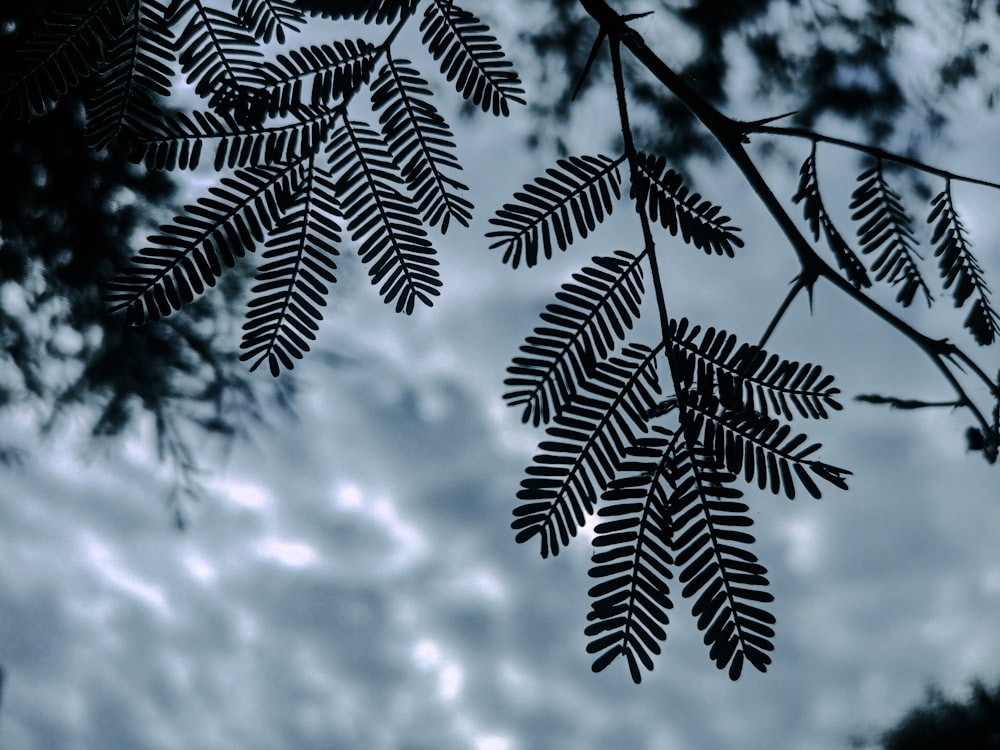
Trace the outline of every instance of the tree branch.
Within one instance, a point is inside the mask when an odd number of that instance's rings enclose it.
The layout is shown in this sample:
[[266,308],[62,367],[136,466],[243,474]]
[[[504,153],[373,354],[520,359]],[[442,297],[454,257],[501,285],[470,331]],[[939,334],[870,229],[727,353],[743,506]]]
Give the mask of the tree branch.
[[[968,396],[948,364],[948,360],[955,357],[967,362],[972,361],[946,339],[937,340],[927,336],[854,287],[819,256],[775,195],[744,148],[747,139],[744,124],[726,116],[695,91],[648,47],[640,34],[627,26],[626,19],[611,8],[605,0],[580,0],[582,7],[598,22],[611,38],[620,39],[638,61],[689,109],[716,139],[756,193],[788,239],[802,267],[800,278],[805,288],[811,288],[817,279],[822,277],[909,339],[927,355],[953,388],[962,403],[966,404],[986,434],[990,427],[983,414]],[[984,382],[995,398],[1000,398],[1000,387],[985,377]]]

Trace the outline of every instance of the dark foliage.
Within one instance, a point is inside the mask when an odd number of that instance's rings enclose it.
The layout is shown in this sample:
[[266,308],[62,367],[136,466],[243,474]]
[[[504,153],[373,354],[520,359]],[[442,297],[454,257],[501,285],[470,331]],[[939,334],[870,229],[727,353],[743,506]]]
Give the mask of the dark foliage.
[[969,750],[992,750],[1000,745],[1000,686],[990,687],[976,679],[971,684],[968,696],[964,701],[947,696],[938,688],[929,688],[923,702],[913,708],[893,727],[885,732],[875,741],[855,740],[854,747],[876,746],[886,750],[937,750],[941,748],[961,748]]

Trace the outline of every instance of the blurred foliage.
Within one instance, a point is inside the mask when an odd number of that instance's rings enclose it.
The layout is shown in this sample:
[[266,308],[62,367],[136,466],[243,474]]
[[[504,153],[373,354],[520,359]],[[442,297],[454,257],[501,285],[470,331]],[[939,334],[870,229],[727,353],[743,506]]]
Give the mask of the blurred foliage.
[[[182,501],[198,495],[196,452],[207,434],[232,438],[260,416],[258,400],[246,369],[239,361],[231,314],[243,299],[243,280],[230,274],[227,289],[204,297],[181,314],[142,328],[126,327],[122,317],[109,315],[104,298],[108,282],[131,258],[137,238],[155,227],[169,210],[177,189],[170,177],[131,163],[122,149],[89,149],[84,130],[82,92],[73,91],[43,115],[28,122],[5,122],[0,140],[0,334],[0,409],[29,404],[41,413],[42,432],[52,431],[71,413],[76,423],[84,415],[95,438],[120,438],[146,420],[153,424],[159,458],[172,467],[177,480],[168,497],[176,524],[183,525]],[[9,49],[23,26],[11,7],[3,9],[0,24],[0,50]],[[10,464],[21,457],[18,446],[0,438],[0,461]]]
[[[662,0],[658,3],[623,2],[615,4],[618,12],[654,13],[632,23],[648,40],[660,33],[670,34],[668,63],[712,103],[724,111],[736,89],[744,97],[746,81],[751,81],[752,97],[780,103],[796,113],[784,123],[813,129],[828,114],[856,121],[873,145],[885,145],[894,135],[903,135],[903,147],[912,147],[912,139],[936,135],[948,121],[949,97],[967,83],[978,83],[985,106],[992,107],[998,94],[997,81],[983,80],[996,72],[990,41],[1000,8],[969,0],[919,4],[880,0],[846,3],[827,0],[747,0],[743,2]],[[594,41],[593,25],[576,0],[552,0],[547,23],[521,34],[542,60],[543,77],[553,90],[536,109],[540,115],[569,117],[570,98]],[[679,163],[693,155],[720,156],[717,146],[679,102],[637,67],[629,91],[649,115],[641,137],[645,147]],[[921,58],[933,71],[920,86],[905,86],[898,56],[907,45],[911,55],[915,38],[932,45]],[[599,81],[606,56],[602,56],[580,90],[585,91]],[[923,133],[900,132],[907,115],[916,117]],[[784,109],[760,116],[781,115]]]
[[963,701],[947,697],[937,688],[929,688],[923,703],[913,708],[893,727],[884,733],[874,742],[858,739],[852,743],[854,747],[880,747],[884,750],[994,750],[1000,747],[1000,684],[990,688],[977,680],[972,682],[968,699]]

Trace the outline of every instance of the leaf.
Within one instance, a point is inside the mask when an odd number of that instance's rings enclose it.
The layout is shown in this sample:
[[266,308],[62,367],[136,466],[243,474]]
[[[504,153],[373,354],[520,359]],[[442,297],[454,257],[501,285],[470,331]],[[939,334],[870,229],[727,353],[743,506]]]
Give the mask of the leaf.
[[457,171],[463,169],[454,154],[453,136],[446,122],[430,101],[432,94],[427,83],[406,59],[397,60],[389,56],[387,64],[382,68],[371,90],[373,110],[380,114],[379,119],[386,142],[411,192],[418,203],[418,208],[425,222],[431,226],[439,226],[443,234],[453,218],[467,228],[472,217],[472,204],[459,193],[469,190],[467,186],[446,174],[445,170]]
[[816,160],[816,142],[800,169],[800,178],[798,190],[792,199],[796,203],[803,202],[804,215],[810,226],[814,240],[818,240],[822,231],[839,267],[844,273],[849,282],[856,288],[870,288],[871,284],[865,266],[837,229],[823,203],[819,188]]
[[236,15],[256,40],[269,44],[274,38],[279,44],[285,44],[285,31],[298,31],[303,21],[303,11],[289,0],[232,0],[232,6]]
[[487,238],[498,238],[489,248],[505,247],[503,261],[516,268],[523,258],[528,267],[536,265],[540,246],[548,260],[552,257],[553,237],[560,250],[565,250],[574,240],[573,227],[582,239],[610,214],[614,207],[614,200],[621,197],[621,179],[618,168],[625,158],[621,156],[614,160],[604,155],[572,157],[558,161],[558,169],[548,169],[545,176],[525,185],[522,192],[514,194],[517,203],[507,203],[489,222],[501,228],[487,233]]
[[[378,48],[363,39],[348,40],[328,44],[307,46],[279,53],[261,64],[262,86],[268,101],[268,113],[271,117],[303,112],[307,115],[315,115],[315,108],[328,109],[332,103],[358,90],[363,83],[367,82],[378,53]],[[304,98],[302,90],[306,82],[311,82],[308,104]]]
[[707,328],[699,342],[698,337],[702,330],[700,326],[690,327],[687,318],[678,321],[671,320],[669,333],[678,380],[683,388],[711,395],[715,394],[724,408],[734,411],[755,411],[764,415],[777,414],[790,421],[795,415],[805,418],[826,419],[830,410],[839,411],[844,407],[835,399],[841,390],[833,386],[833,375],[823,375],[821,366],[789,361],[754,346],[738,342],[735,336],[713,328]]
[[675,564],[680,568],[678,583],[683,584],[682,597],[693,600],[692,612],[718,669],[728,668],[731,680],[738,680],[745,660],[763,673],[771,662],[774,616],[759,605],[773,601],[773,596],[764,589],[769,585],[764,567],[747,547],[756,541],[747,530],[752,524],[748,506],[740,500],[743,492],[731,486],[737,477],[697,444],[682,440],[674,444],[674,453],[664,461],[672,468],[668,479],[672,489],[667,505],[672,532],[672,549]]
[[127,0],[99,0],[86,4],[67,4],[63,7],[44,11],[40,22],[20,47],[4,57],[0,75],[0,116],[18,120],[28,120],[44,112],[46,108],[100,67],[108,51],[120,36],[126,19],[133,13],[135,3]]
[[508,377],[504,382],[511,390],[503,395],[509,406],[524,406],[523,422],[548,423],[573,398],[579,384],[591,376],[597,363],[607,358],[637,319],[643,291],[641,261],[644,254],[634,256],[623,251],[617,251],[612,257],[594,257],[594,264],[573,275],[573,281],[564,284],[557,296],[558,303],[549,304],[541,316],[542,322],[528,338],[507,370]]
[[912,232],[910,219],[903,208],[900,196],[893,190],[884,177],[882,160],[878,159],[874,167],[864,171],[857,177],[858,185],[853,192],[850,207],[853,211],[852,219],[860,222],[857,230],[862,253],[866,255],[878,253],[878,257],[871,263],[871,270],[877,280],[900,285],[896,300],[904,306],[910,305],[918,291],[922,292],[928,304],[934,299],[915,262],[920,256],[915,249],[916,241]]
[[679,229],[684,241],[710,254],[734,256],[734,248],[743,246],[744,242],[736,233],[741,230],[729,223],[731,217],[719,215],[721,208],[702,198],[699,193],[691,193],[683,183],[680,175],[672,169],[668,169],[664,158],[639,152],[632,194],[639,205],[644,206],[651,221],[658,221],[676,237]]
[[550,440],[543,441],[517,496],[523,503],[514,511],[515,519],[511,526],[517,532],[516,541],[521,544],[536,536],[540,537],[542,556],[557,555],[561,546],[565,546],[592,513],[598,493],[606,488],[615,475],[627,448],[634,443],[638,434],[645,433],[648,412],[659,389],[655,366],[656,350],[634,344],[624,349],[620,357],[614,357],[598,366],[593,377],[581,385],[575,397],[545,431]]
[[173,223],[160,226],[161,234],[148,237],[149,245],[133,258],[133,266],[122,273],[110,284],[107,298],[113,310],[126,309],[128,323],[141,324],[148,319],[156,320],[178,310],[215,283],[225,266],[234,267],[237,258],[254,249],[279,217],[278,195],[291,193],[301,175],[300,162],[240,170],[231,178],[225,177],[194,205],[185,206],[185,215],[176,216]]
[[339,254],[340,228],[336,219],[338,212],[333,181],[310,161],[295,189],[283,202],[283,212],[265,245],[262,257],[267,261],[258,268],[243,334],[241,361],[253,360],[251,372],[266,360],[272,375],[277,376],[282,368],[291,369],[309,348],[322,317],[320,309],[327,304],[328,285],[336,282],[334,257]]
[[668,487],[663,478],[663,462],[655,460],[671,442],[663,437],[644,438],[628,452],[631,460],[625,461],[621,468],[624,475],[614,479],[604,493],[598,515],[601,522],[596,525],[590,577],[602,581],[589,589],[592,602],[585,634],[591,639],[586,649],[597,656],[592,666],[595,672],[602,671],[616,656],[625,655],[630,665],[633,680],[637,683],[642,679],[638,664],[652,666],[652,655],[660,654],[660,644],[666,640],[667,610],[673,606],[669,596],[669,581],[672,577],[671,530],[667,515]]
[[121,28],[120,32],[109,46],[106,58],[98,71],[99,83],[88,100],[86,133],[90,145],[98,150],[104,148],[124,134],[130,140],[139,132],[155,130],[163,116],[156,100],[170,96],[171,80],[174,74],[171,64],[175,60],[168,37],[168,30],[162,20],[166,11],[162,4],[153,0],[142,0]]
[[335,19],[348,19],[363,20],[367,25],[373,22],[380,23],[393,23],[398,18],[404,18],[410,15],[417,5],[417,0],[295,0],[296,4],[312,13]]
[[449,0],[430,0],[420,26],[423,42],[434,59],[440,62],[441,72],[451,81],[462,96],[487,112],[508,116],[510,102],[524,103],[521,81],[488,28],[474,15]]
[[412,199],[399,190],[403,187],[398,170],[380,135],[363,122],[352,122],[344,118],[344,125],[328,146],[332,172],[342,174],[337,185],[343,212],[354,240],[360,243],[360,257],[369,267],[369,275],[387,303],[395,303],[396,311],[411,314],[417,302],[430,306],[433,297],[439,294],[440,281],[433,247],[427,239],[419,217],[412,210]]
[[697,424],[701,443],[714,454],[716,461],[735,475],[742,474],[747,484],[756,480],[757,488],[794,499],[800,484],[814,498],[821,498],[822,492],[814,479],[820,479],[842,490],[848,489],[844,478],[852,472],[809,457],[822,447],[819,443],[807,444],[807,437],[802,434],[793,434],[788,424],[753,411],[731,411],[720,407],[719,401],[710,395],[698,394],[695,398],[687,399],[687,408],[698,417]]
[[199,96],[209,97],[209,106],[219,113],[230,113],[241,122],[249,124],[260,124],[267,110],[267,102],[261,91],[263,82],[260,61],[265,57],[252,33],[245,27],[239,17],[226,11],[204,5],[196,0],[183,0],[177,9],[176,18],[187,15],[188,21],[176,42],[181,68],[188,82]]
[[214,152],[214,169],[256,166],[292,161],[313,153],[326,138],[338,113],[333,112],[323,113],[284,125],[243,129],[229,117],[211,112],[193,111],[190,115],[180,112],[162,118],[156,131],[143,133],[134,138],[132,158],[136,161],[143,161],[147,168],[157,170],[194,169],[199,166],[204,151]]
[[949,179],[943,191],[935,196],[931,202],[932,207],[927,220],[933,227],[931,240],[946,290],[951,288],[956,307],[961,307],[972,295],[976,296],[965,323],[979,345],[992,345],[1000,331],[1000,319],[989,299],[989,290],[983,277],[983,270],[973,253],[963,224],[954,206]]

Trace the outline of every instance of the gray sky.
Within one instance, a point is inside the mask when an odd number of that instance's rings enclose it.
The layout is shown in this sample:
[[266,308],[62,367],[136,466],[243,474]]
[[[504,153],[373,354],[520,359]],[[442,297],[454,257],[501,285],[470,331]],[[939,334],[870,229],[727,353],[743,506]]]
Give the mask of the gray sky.
[[[919,699],[930,681],[957,692],[973,677],[1000,678],[1000,562],[995,541],[1000,524],[996,469],[963,451],[964,419],[945,413],[893,413],[858,404],[807,431],[824,445],[822,459],[854,470],[849,492],[793,501],[749,492],[761,560],[769,569],[778,621],[774,665],[763,675],[748,669],[736,684],[712,666],[686,603],[676,595],[664,653],[640,687],[632,684],[623,663],[592,675],[584,637],[590,548],[582,537],[556,559],[540,560],[534,544],[517,546],[509,526],[517,486],[542,434],[523,428],[500,401],[505,366],[560,282],[592,255],[637,248],[639,236],[626,211],[564,257],[530,271],[505,269],[482,236],[488,216],[540,170],[541,158],[521,148],[531,118],[517,110],[501,128],[485,117],[452,121],[479,214],[476,228],[439,241],[445,286],[441,303],[406,320],[381,304],[358,267],[346,259],[317,351],[301,366],[299,422],[279,416],[225,458],[206,445],[208,501],[194,508],[188,532],[173,532],[160,503],[169,483],[141,434],[110,456],[94,450],[72,426],[42,444],[31,437],[32,414],[8,413],[0,429],[23,439],[33,456],[22,470],[4,475],[0,515],[0,662],[8,670],[0,722],[0,748],[15,750],[70,748],[361,750],[579,750],[589,748],[845,748],[851,735],[883,728]],[[698,188],[728,209],[748,239],[741,258],[731,263],[663,239],[668,292],[673,311],[756,339],[794,273],[791,254],[735,173],[722,163],[697,170]],[[916,354],[823,286],[816,291],[815,316],[782,325],[771,347],[791,359],[817,361],[836,376],[847,397],[865,390],[947,398],[945,386]],[[987,176],[996,174],[996,127],[980,118],[963,141],[926,154],[928,161]],[[961,186],[959,199],[988,272],[1000,279],[995,193]],[[806,144],[791,143],[789,169],[777,159],[766,162],[780,196],[792,195]],[[846,202],[856,165],[830,148],[819,155]],[[577,153],[608,152],[601,122],[570,135]],[[502,27],[497,30],[515,59],[528,55]],[[429,77],[434,67],[415,50],[413,60]],[[457,99],[442,88],[441,109],[453,109]],[[998,364],[994,353],[978,359],[991,372]],[[584,102],[603,117],[608,102]]]

